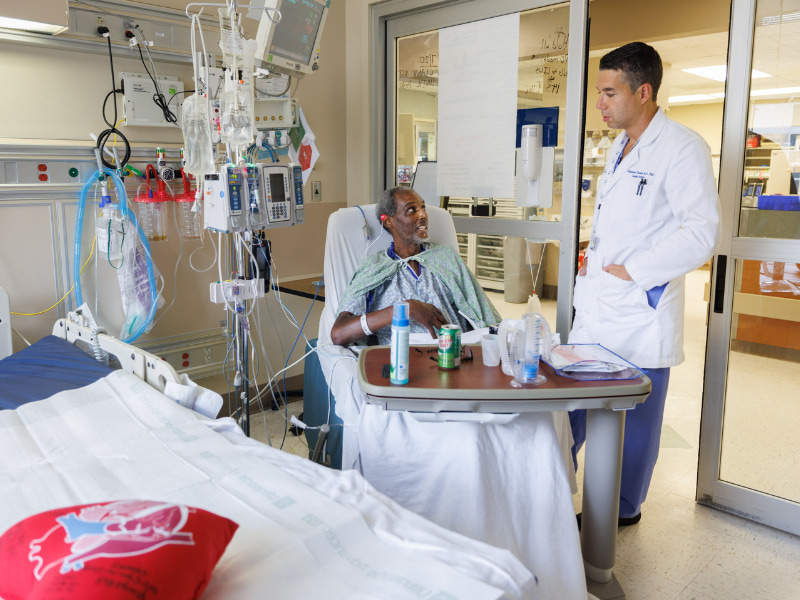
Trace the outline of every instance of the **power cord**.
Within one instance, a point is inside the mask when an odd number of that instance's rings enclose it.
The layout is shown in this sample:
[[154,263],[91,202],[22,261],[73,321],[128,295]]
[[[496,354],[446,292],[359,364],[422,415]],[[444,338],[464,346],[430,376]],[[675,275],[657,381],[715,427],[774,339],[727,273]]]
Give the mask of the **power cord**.
[[135,24],[134,29],[138,30],[141,40],[137,45],[141,61],[156,90],[153,96],[153,101],[161,110],[165,121],[173,124],[177,124],[177,116],[170,110],[168,101],[163,93],[157,80],[150,71],[144,59],[142,48],[143,44],[148,54],[148,58],[153,66],[153,71],[157,74],[155,66],[152,62],[152,58],[147,47],[147,41],[139,24]]
[[[109,31],[107,27],[102,26],[98,28],[98,32],[107,39],[112,83],[112,89],[106,96],[104,100],[102,110],[104,122],[108,125],[108,128],[100,133],[97,138],[97,146],[102,164],[107,168],[121,171],[129,161],[131,154],[131,150],[130,143],[121,131],[116,128],[118,121],[118,113],[116,99],[116,93],[122,93],[122,89],[117,89],[115,83],[115,77],[112,50]],[[105,157],[105,146],[111,135],[115,135],[122,140],[124,148],[124,154],[119,164],[115,165],[107,161]],[[113,96],[114,114],[113,122],[109,122],[106,115],[106,108],[108,99]]]

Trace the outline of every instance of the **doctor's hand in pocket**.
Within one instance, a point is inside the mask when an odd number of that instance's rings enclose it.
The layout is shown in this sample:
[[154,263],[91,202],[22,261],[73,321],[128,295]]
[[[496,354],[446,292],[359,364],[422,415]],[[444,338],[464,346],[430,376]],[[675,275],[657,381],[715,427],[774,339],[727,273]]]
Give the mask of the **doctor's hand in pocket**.
[[627,270],[623,265],[615,264],[611,264],[603,267],[603,271],[604,271],[620,279],[628,281],[633,281]]

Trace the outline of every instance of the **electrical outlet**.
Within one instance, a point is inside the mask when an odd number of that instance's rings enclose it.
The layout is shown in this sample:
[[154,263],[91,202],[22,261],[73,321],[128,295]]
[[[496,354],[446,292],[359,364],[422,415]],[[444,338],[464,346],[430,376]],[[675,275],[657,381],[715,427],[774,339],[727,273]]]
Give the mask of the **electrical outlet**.
[[312,202],[322,202],[321,191],[321,181],[312,181]]
[[210,364],[212,361],[212,355],[208,354],[206,354],[204,358],[205,365],[206,364]]
[[105,20],[104,16],[100,15],[96,15],[96,24],[99,26],[104,26],[105,24]]

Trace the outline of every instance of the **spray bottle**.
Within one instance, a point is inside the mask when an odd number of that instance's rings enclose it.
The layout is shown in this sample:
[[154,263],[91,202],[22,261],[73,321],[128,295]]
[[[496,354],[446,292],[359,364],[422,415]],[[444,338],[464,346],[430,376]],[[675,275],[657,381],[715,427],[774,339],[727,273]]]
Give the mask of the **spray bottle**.
[[393,309],[393,317],[391,327],[390,375],[390,381],[392,384],[401,385],[407,384],[409,380],[409,336],[410,332],[409,313],[409,306],[408,302],[395,303]]

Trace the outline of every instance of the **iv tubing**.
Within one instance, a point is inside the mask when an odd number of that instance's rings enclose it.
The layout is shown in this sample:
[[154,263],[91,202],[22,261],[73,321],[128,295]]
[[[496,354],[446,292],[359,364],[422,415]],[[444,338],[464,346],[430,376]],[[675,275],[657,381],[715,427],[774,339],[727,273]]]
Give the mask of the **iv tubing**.
[[[123,218],[129,218],[135,227],[145,251],[151,300],[150,311],[147,319],[133,335],[120,341],[129,343],[135,341],[147,328],[152,323],[157,307],[157,301],[156,288],[150,246],[133,212],[128,212],[127,201],[124,185],[116,172],[109,169],[103,169],[103,175],[111,178],[120,197],[119,205]],[[84,214],[87,195],[90,187],[100,180],[101,175],[100,171],[95,171],[81,190],[76,220],[75,241],[73,259],[73,277],[75,284],[77,306],[81,306],[83,302],[80,280],[80,264],[81,242]]]

